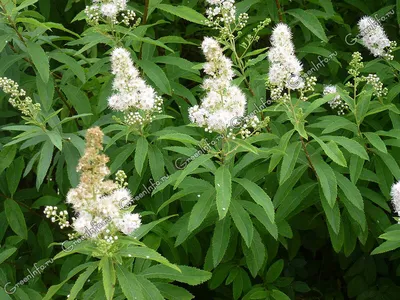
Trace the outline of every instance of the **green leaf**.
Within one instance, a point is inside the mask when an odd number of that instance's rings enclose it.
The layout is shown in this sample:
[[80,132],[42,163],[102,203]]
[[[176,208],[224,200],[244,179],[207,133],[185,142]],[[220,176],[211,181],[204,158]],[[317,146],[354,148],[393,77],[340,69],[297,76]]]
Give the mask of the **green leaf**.
[[332,207],[325,197],[321,193],[321,189],[320,192],[321,203],[327,219],[328,223],[335,234],[339,234],[340,229],[341,225],[341,218],[339,206],[338,202],[334,202],[336,203]]
[[49,137],[54,146],[58,148],[61,152],[62,150],[62,138],[59,132],[55,131],[46,131],[47,136]]
[[135,274],[132,273],[122,266],[118,265],[116,265],[116,273],[120,287],[121,287],[123,293],[127,298],[129,300],[143,299],[143,293],[142,295],[141,285],[138,280]]
[[215,181],[216,199],[216,203],[219,216],[219,219],[223,219],[226,215],[229,209],[230,203],[231,203],[232,189],[231,175],[229,169],[228,165],[221,165],[215,173]]
[[231,206],[230,212],[235,225],[243,238],[248,248],[251,245],[253,237],[253,232],[254,230],[251,219],[249,215],[244,209],[240,202],[238,201],[232,201]]
[[356,207],[360,210],[364,211],[364,204],[362,196],[356,185],[347,178],[338,172],[335,172],[335,174],[339,188],[342,190],[347,199]]
[[163,177],[165,173],[164,172],[165,163],[164,160],[163,155],[160,149],[157,147],[153,145],[149,145],[148,149],[149,163],[151,173],[154,179],[157,180]]
[[201,270],[193,267],[178,265],[181,272],[170,268],[163,265],[155,265],[157,266],[152,266],[148,268],[139,274],[147,278],[151,278],[166,279],[180,282],[185,283],[191,285],[198,285],[210,279],[211,277],[211,273],[206,271]]
[[118,154],[114,160],[112,162],[110,166],[110,170],[111,174],[115,173],[134,151],[134,146],[133,148],[132,144],[127,144],[125,145],[119,149]]
[[54,91],[54,80],[51,76],[46,84],[45,84],[40,76],[36,76],[36,86],[39,94],[41,107],[47,112],[51,109],[53,103]]
[[48,139],[43,145],[41,151],[39,160],[37,168],[36,187],[39,190],[40,187],[43,182],[51,163],[53,154],[53,150],[54,148],[52,143]]
[[316,16],[309,12],[301,9],[292,9],[285,12],[291,15],[297,19],[307,28],[313,33],[320,39],[327,44],[328,40],[328,39],[325,33],[324,29]]
[[273,299],[278,300],[291,300],[290,297],[289,297],[284,293],[279,290],[273,289],[271,293],[271,297],[272,295]]
[[84,69],[79,65],[75,59],[68,55],[62,52],[51,52],[50,54],[49,52],[49,57],[65,65],[67,69],[69,69],[80,79],[82,83],[86,82],[86,79]]
[[75,282],[71,290],[70,291],[68,298],[70,300],[74,300],[78,295],[78,294],[82,289],[90,276],[94,271],[97,267],[97,265],[93,265],[93,266],[88,267],[85,272],[80,275]]
[[359,143],[358,142],[343,136],[320,136],[321,140],[331,141],[335,142],[340,145],[348,151],[356,155],[365,160],[369,160],[368,154],[367,153],[364,147]]
[[371,252],[371,255],[381,254],[387,252],[394,250],[400,247],[399,242],[397,241],[385,241]]
[[242,245],[243,253],[245,257],[247,266],[249,268],[251,275],[255,278],[261,269],[263,265],[266,254],[266,250],[264,245],[258,232],[255,229],[254,234],[254,236],[252,242],[251,247],[246,247],[243,243]]
[[174,264],[171,263],[164,257],[156,251],[150,248],[144,247],[133,246],[129,246],[128,248],[120,250],[118,253],[122,256],[127,257],[135,257],[156,261],[175,270],[180,271],[178,267]]
[[270,266],[266,274],[266,282],[268,283],[272,283],[276,281],[279,277],[283,270],[284,265],[284,261],[285,260],[281,259],[279,260],[278,260]]
[[189,218],[188,226],[188,230],[191,232],[193,231],[201,225],[204,220],[207,216],[213,204],[214,197],[213,197],[215,194],[215,190],[209,190],[201,194],[198,200],[195,205],[194,205]]
[[380,137],[380,136],[375,133],[371,132],[367,132],[363,133],[371,144],[373,146],[378,150],[384,153],[387,153],[387,149],[385,144],[381,138]]
[[[90,102],[88,98],[85,93],[81,91],[78,87],[68,84],[63,86],[62,85],[62,90],[65,94],[76,110],[79,114],[83,114],[92,113]],[[89,126],[90,118],[91,117],[83,117],[82,119],[85,124]]]
[[353,183],[356,184],[362,172],[365,160],[356,155],[352,155],[350,159],[349,172],[350,170],[350,178]]
[[137,279],[141,287],[141,290],[144,297],[141,299],[146,300],[164,300],[164,299],[160,292],[154,284],[143,276],[136,276]]
[[211,154],[203,154],[193,160],[186,166],[184,168],[179,176],[176,181],[174,187],[175,190],[185,178],[194,171],[201,165],[210,160],[213,155]]
[[153,62],[148,60],[142,60],[137,62],[138,65],[142,68],[144,72],[160,91],[165,94],[170,95],[172,93],[170,84],[168,79],[163,70],[157,65]]
[[301,146],[301,142],[297,142],[289,145],[286,150],[286,154],[283,158],[283,160],[280,172],[279,184],[282,185],[292,174],[298,158],[300,152]]
[[391,230],[393,231],[389,231],[379,236],[379,238],[384,239],[390,241],[395,241],[400,242],[400,230]]
[[15,201],[10,199],[6,199],[4,202],[4,207],[8,223],[12,230],[19,236],[24,239],[28,239],[28,233],[26,225],[24,216],[19,206]]
[[49,60],[47,55],[40,45],[39,45],[28,40],[26,40],[27,48],[29,54],[32,60],[32,61],[44,83],[48,83],[50,73]]
[[391,154],[373,150],[382,160],[384,163],[388,168],[395,178],[400,178],[400,170],[399,166],[397,162]]
[[230,239],[230,232],[231,220],[229,216],[228,216],[223,219],[217,221],[215,227],[211,242],[211,247],[213,263],[214,268],[220,263],[224,256],[228,247]]
[[184,143],[184,144],[187,143],[195,145],[199,145],[199,141],[198,141],[192,137],[186,134],[178,133],[166,133],[168,134],[164,134],[157,139],[162,140],[169,140],[178,141]]
[[309,133],[318,143],[324,151],[326,155],[339,165],[345,167],[347,167],[347,163],[341,150],[340,150],[335,142],[331,141],[327,144],[326,144],[319,138],[313,134]]
[[262,207],[263,207],[271,223],[274,223],[275,219],[275,209],[271,199],[265,191],[259,186],[253,182],[245,178],[240,179],[236,178],[235,177],[234,181],[240,184],[250,195],[254,201]]
[[275,223],[271,223],[269,219],[266,214],[265,210],[259,208],[262,208],[258,205],[252,202],[248,201],[240,201],[243,207],[260,222],[276,241],[278,238],[278,231],[277,227]]
[[9,146],[5,147],[2,148],[0,154],[0,174],[7,168],[8,168],[14,159],[16,152],[17,147],[14,144],[13,146]]
[[327,200],[330,206],[333,207],[335,204],[337,196],[337,182],[334,171],[332,169],[328,164],[324,162],[322,158],[318,155],[311,156],[311,161],[314,167],[318,177],[318,181],[323,191],[323,193]]
[[144,163],[147,156],[148,148],[148,143],[145,137],[139,137],[138,141],[137,139],[135,158],[134,159],[135,168],[138,174],[141,175],[143,168]]
[[13,197],[16,191],[20,181],[24,167],[25,166],[23,157],[21,156],[14,160],[7,170],[6,175],[7,182],[9,191]]
[[103,284],[104,289],[107,300],[112,300],[114,295],[116,279],[116,276],[113,262],[111,258],[106,256],[101,259],[101,260],[99,264],[100,269],[102,270]]
[[47,293],[43,298],[43,300],[49,300],[53,299],[53,297],[61,287],[73,277],[77,274],[86,269],[94,265],[97,267],[98,263],[99,262],[91,262],[87,263],[79,265],[71,270],[68,274],[65,280],[60,283],[61,284],[54,285],[49,288]]
[[199,24],[204,25],[205,25],[205,21],[207,20],[203,15],[189,7],[185,6],[175,6],[167,4],[159,4],[155,7],[157,8],[186,20],[190,21],[190,22]]
[[190,300],[194,298],[194,296],[185,289],[181,287],[171,284],[158,282],[154,284],[156,285],[156,286],[164,297],[169,300]]
[[3,249],[0,253],[0,264],[1,264],[13,254],[16,252],[17,248],[13,247],[7,249]]
[[22,2],[19,6],[15,8],[16,13],[17,12],[23,9],[24,8],[34,4],[39,1],[37,0],[26,0]]

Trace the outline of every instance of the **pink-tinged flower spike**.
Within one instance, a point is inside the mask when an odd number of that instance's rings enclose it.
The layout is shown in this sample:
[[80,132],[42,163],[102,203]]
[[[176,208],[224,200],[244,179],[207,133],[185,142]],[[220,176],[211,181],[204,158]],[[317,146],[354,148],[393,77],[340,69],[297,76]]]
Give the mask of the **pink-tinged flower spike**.
[[391,53],[396,46],[396,42],[393,42],[389,40],[383,28],[379,22],[373,18],[368,16],[365,16],[358,21],[358,25],[364,46],[376,57],[382,57],[389,60],[393,60],[393,56]]
[[81,174],[79,184],[68,192],[66,202],[71,205],[76,214],[71,225],[67,219],[68,215],[66,211],[58,212],[56,207],[46,207],[45,212],[46,216],[54,222],[58,222],[61,228],[67,227],[71,227],[76,231],[68,236],[72,239],[83,236],[87,239],[91,239],[99,245],[108,245],[113,244],[118,237],[118,231],[128,235],[141,226],[140,214],[132,213],[124,207],[133,202],[130,192],[126,187],[125,180],[126,176],[123,171],[119,171],[116,177],[116,181],[104,179],[110,174],[107,164],[109,158],[102,153],[103,149],[103,134],[99,127],[87,129],[85,153],[79,161],[77,169]]
[[394,207],[396,213],[400,216],[400,181],[398,181],[395,185],[394,183],[391,189],[392,203]]

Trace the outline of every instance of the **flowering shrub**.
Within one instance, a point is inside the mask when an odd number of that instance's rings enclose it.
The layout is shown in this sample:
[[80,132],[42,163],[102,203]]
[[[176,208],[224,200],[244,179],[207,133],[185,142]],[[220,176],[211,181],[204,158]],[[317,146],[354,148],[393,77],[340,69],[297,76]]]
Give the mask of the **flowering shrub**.
[[0,28],[0,202],[0,267],[1,299],[135,299],[139,300],[178,299],[398,299],[400,260],[400,154],[399,65],[397,44],[400,8],[396,1],[305,1],[215,0],[167,1],[88,0],[84,1],[0,0],[1,19]]

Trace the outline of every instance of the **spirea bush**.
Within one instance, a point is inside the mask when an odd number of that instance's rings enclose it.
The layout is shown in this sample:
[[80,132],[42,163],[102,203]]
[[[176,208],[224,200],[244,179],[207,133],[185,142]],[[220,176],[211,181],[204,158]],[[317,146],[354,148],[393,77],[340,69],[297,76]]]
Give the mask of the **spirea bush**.
[[393,0],[312,0],[184,0],[0,0],[0,285],[0,299],[117,299],[121,300],[258,299],[278,300],[295,299],[400,299],[400,67],[397,41],[399,36],[400,2]]

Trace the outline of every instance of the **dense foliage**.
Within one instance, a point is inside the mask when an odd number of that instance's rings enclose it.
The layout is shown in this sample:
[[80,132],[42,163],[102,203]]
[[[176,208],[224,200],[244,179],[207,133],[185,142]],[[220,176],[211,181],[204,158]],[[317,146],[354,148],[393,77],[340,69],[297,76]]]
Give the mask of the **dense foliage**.
[[305,0],[153,0],[135,1],[111,0],[0,0],[0,250],[0,299],[136,299],[140,300],[235,299],[398,299],[400,291],[400,227],[397,216],[400,212],[400,140],[400,65],[396,42],[399,36],[400,1],[390,0]]

